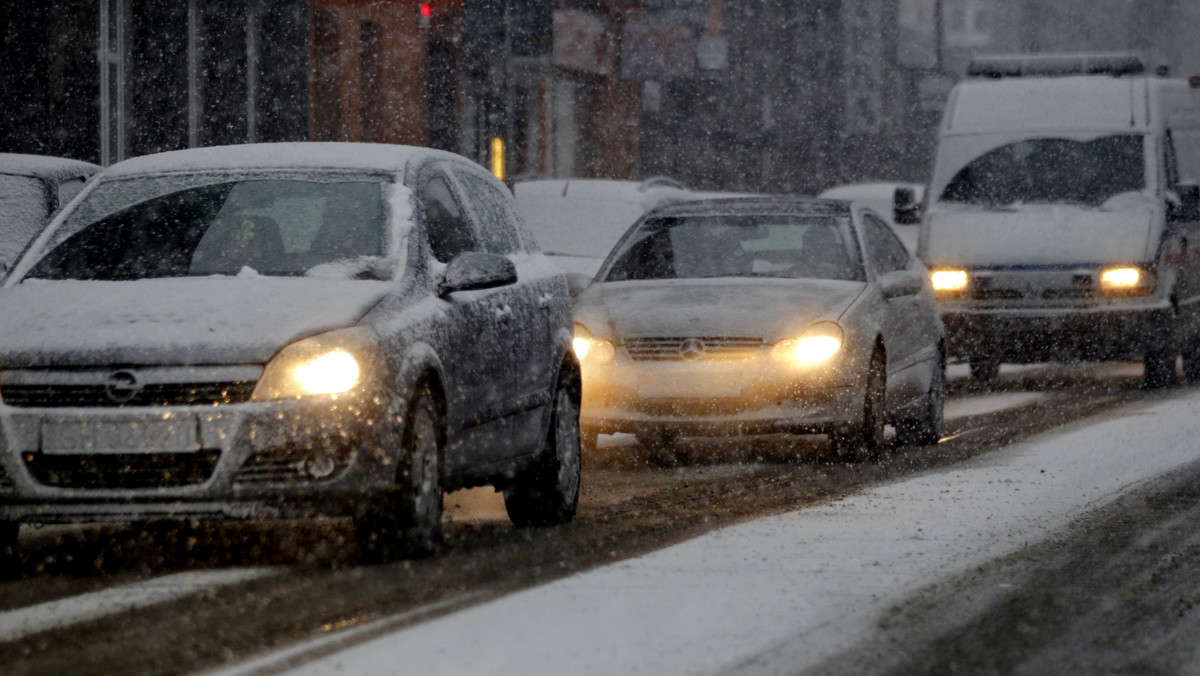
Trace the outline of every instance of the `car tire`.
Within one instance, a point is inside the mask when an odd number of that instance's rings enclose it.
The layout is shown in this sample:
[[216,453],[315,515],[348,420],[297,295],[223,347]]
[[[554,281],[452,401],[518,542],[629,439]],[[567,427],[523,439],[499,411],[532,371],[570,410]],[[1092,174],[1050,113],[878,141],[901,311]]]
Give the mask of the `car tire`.
[[923,410],[920,416],[903,420],[896,425],[897,441],[901,446],[926,446],[936,444],[940,438],[944,417],[944,403],[945,373],[944,360],[939,358],[937,366],[934,370],[933,377]]
[[547,437],[542,452],[534,465],[520,474],[504,492],[504,504],[511,520],[517,527],[531,527],[561,525],[572,520],[577,510],[581,471],[581,443],[579,423],[579,392],[577,379],[564,372],[556,386]]
[[969,363],[970,374],[972,379],[976,382],[982,384],[988,384],[993,382],[998,378],[1000,367],[1000,362],[998,358],[992,357],[972,358]]
[[881,448],[884,442],[884,431],[886,420],[886,363],[883,354],[877,351],[872,358],[868,371],[861,420],[840,429],[830,435],[831,448],[838,458],[851,461],[866,461],[878,459]]
[[420,558],[433,554],[441,538],[443,507],[443,492],[440,475],[444,440],[440,413],[429,387],[422,386],[416,392],[411,403],[402,437],[401,457],[395,488],[356,520],[355,527],[362,560],[366,563],[383,563],[400,559]]
[[1144,387],[1148,389],[1159,389],[1171,386],[1176,382],[1175,361],[1176,353],[1169,349],[1148,349],[1143,356],[1144,373],[1143,380]]
[[9,579],[16,576],[19,561],[18,546],[20,525],[18,522],[0,521],[0,579]]
[[1200,337],[1194,337],[1184,347],[1182,354],[1183,371],[1184,379],[1187,384],[1196,384],[1200,383]]

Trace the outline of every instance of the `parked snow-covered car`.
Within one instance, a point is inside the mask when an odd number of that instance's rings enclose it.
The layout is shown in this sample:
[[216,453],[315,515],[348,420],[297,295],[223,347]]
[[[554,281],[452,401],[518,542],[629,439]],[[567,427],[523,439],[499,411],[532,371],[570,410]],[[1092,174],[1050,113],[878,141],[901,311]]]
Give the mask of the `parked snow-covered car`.
[[180,151],[129,160],[109,167],[39,236],[0,291],[8,319],[0,325],[0,413],[4,419],[0,464],[0,538],[11,549],[21,523],[202,518],[352,516],[365,560],[430,553],[440,534],[443,490],[489,483],[503,490],[510,517],[519,525],[561,523],[574,515],[579,485],[578,366],[571,350],[571,303],[563,276],[522,234],[509,191],[482,168],[456,155],[427,149],[365,144],[268,144]]
[[8,153],[0,153],[0,270],[11,266],[28,243],[46,223],[50,216],[79,192],[88,179],[102,168],[97,165],[72,159],[48,156]]
[[591,285],[576,301],[575,347],[583,368],[583,409],[581,419],[585,448],[601,433],[632,432],[647,446],[668,446],[679,436],[788,432],[829,434],[838,455],[873,457],[882,441],[885,423],[894,423],[902,444],[927,444],[938,440],[942,418],[945,360],[942,328],[924,266],[908,252],[880,217],[860,205],[840,201],[776,197],[693,201],[661,208],[647,214],[623,237]]
[[923,202],[925,189],[924,185],[911,182],[866,182],[840,185],[832,187],[821,192],[818,197],[829,199],[836,199],[860,202],[871,209],[893,228],[898,237],[913,251],[917,249],[920,219],[920,206]]
[[621,235],[644,213],[658,206],[692,198],[692,193],[680,184],[666,179],[635,181],[592,179],[537,179],[517,182],[513,189],[518,209],[543,251],[561,268],[570,275],[577,291],[589,282]]

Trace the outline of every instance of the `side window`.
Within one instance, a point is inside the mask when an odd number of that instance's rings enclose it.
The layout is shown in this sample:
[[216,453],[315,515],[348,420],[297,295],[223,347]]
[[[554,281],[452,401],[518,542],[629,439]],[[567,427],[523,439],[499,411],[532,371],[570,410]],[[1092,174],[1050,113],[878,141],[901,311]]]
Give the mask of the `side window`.
[[863,217],[865,235],[871,267],[880,275],[907,268],[909,261],[909,255],[904,246],[886,224],[877,218],[865,213]]
[[1200,182],[1200,129],[1189,129],[1187,130],[1178,130],[1174,137],[1174,144],[1176,152],[1179,180],[1183,181]]
[[489,179],[471,172],[463,171],[456,174],[478,219],[484,246],[489,253],[506,254],[517,251],[520,247],[512,210],[508,209],[506,202],[512,200],[501,189],[491,183]]
[[437,175],[425,183],[422,189],[420,201],[424,212],[424,223],[433,255],[440,262],[447,263],[460,253],[467,251],[476,251],[480,248],[470,224],[456,199],[445,176]]

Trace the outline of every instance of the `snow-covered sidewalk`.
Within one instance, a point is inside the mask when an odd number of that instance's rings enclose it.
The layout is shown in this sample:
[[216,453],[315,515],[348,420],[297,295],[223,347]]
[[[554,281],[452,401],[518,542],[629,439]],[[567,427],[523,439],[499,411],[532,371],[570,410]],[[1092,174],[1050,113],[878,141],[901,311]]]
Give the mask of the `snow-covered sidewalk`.
[[[1080,423],[950,468],[875,487],[839,501],[719,530],[672,547],[515,594],[371,640],[304,665],[295,674],[721,674],[755,663],[751,671],[796,673],[850,647],[871,633],[877,617],[887,606],[929,584],[1045,538],[1066,527],[1072,519],[1169,470],[1200,459],[1200,392],[1183,392],[1166,401],[1130,407],[1107,421]],[[270,667],[270,657],[253,664]]]

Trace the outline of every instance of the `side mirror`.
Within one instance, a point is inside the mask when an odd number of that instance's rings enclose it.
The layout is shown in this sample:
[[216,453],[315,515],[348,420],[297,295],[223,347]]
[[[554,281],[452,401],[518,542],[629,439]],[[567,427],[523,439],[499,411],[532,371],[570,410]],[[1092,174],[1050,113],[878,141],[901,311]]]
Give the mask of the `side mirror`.
[[437,296],[444,298],[455,292],[485,289],[513,284],[518,281],[515,265],[506,257],[494,254],[475,252],[465,252],[455,257],[445,269],[437,285]]
[[893,197],[893,221],[898,224],[905,225],[911,225],[918,224],[921,219],[921,205],[916,196],[916,191],[909,186],[896,187]]
[[923,286],[924,279],[920,273],[909,270],[900,270],[884,274],[879,281],[882,293],[885,298],[891,298],[914,295],[920,292]]
[[567,282],[569,293],[572,298],[578,297],[593,281],[592,277],[582,273],[566,273],[565,277]]
[[1171,220],[1187,222],[1200,220],[1200,184],[1190,181],[1180,183],[1174,188],[1179,201],[1170,203]]

